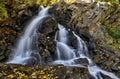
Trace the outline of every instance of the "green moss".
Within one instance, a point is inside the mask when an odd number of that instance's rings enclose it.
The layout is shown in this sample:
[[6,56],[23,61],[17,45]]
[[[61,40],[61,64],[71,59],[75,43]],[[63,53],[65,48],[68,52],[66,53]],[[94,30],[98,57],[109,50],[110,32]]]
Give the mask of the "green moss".
[[[105,35],[108,35],[105,37],[108,37],[103,40],[108,44],[109,44],[109,45],[111,49],[116,51],[119,52],[120,50],[119,51],[120,47],[120,26],[109,25],[107,26],[102,26],[102,31],[103,31]],[[111,40],[112,40],[112,42],[108,42]]]
[[3,4],[0,3],[0,20],[7,17],[7,11]]
[[7,17],[7,12],[5,8],[0,6],[0,17],[2,18]]
[[119,39],[120,37],[120,27],[117,27],[112,29],[111,28],[110,33],[114,38]]
[[109,35],[110,35],[114,38],[116,39],[120,39],[120,26],[107,26],[106,29]]

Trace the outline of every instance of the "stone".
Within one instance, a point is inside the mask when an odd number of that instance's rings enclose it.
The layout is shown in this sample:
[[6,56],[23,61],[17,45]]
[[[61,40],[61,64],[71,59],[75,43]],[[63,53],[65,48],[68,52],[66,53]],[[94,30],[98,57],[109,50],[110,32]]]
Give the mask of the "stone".
[[37,59],[36,60],[38,63],[40,61],[40,57],[39,53],[32,53],[31,56]]
[[4,53],[4,52],[0,52],[0,56],[5,54]]
[[52,15],[53,13],[57,12],[56,9],[58,6],[58,4],[54,4],[49,8],[48,13]]
[[120,62],[119,62],[115,64],[110,68],[114,71],[119,72],[120,72]]
[[103,78],[104,79],[111,79],[111,78],[101,73],[101,74]]
[[1,61],[6,58],[5,57],[4,55],[0,55],[0,61]]
[[26,62],[25,65],[34,66],[32,65],[37,65],[39,61],[38,62],[37,58],[31,56],[31,57],[23,61],[23,63]]
[[68,36],[69,42],[68,40],[68,45],[72,46],[73,47],[75,48],[73,49],[77,49],[78,48],[77,43],[78,42],[77,39],[72,32],[73,31],[69,31]]
[[27,8],[27,9],[29,16],[34,16],[38,14],[41,9],[40,5],[36,4],[35,4],[31,6]]
[[43,21],[39,28],[39,31],[44,34],[47,34],[52,32],[55,31],[56,27],[57,29],[57,23],[55,19],[51,17],[46,17],[48,18],[43,19]]
[[87,67],[89,63],[88,64],[88,60],[85,58],[80,58],[74,61],[78,64],[80,64]]

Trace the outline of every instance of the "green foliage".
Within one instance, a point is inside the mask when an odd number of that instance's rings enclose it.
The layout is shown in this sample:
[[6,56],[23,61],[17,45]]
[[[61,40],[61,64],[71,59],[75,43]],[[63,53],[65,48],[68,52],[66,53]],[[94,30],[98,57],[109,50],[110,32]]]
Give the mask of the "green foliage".
[[115,28],[112,28],[109,30],[112,37],[117,38],[115,39],[120,39],[120,26],[119,26]]
[[6,8],[0,6],[0,18],[2,18],[7,17],[7,13]]
[[110,35],[114,38],[116,39],[120,39],[120,26],[105,26],[106,29],[109,35]]
[[7,17],[7,11],[4,5],[5,4],[2,4],[1,0],[0,2],[0,20]]
[[[106,11],[106,15],[105,18],[100,22],[102,23],[104,27],[102,28],[103,32],[106,32],[111,36],[117,40],[120,39],[120,24],[119,20],[120,12],[120,5],[118,4],[114,4],[110,6],[109,7]],[[107,1],[108,0],[106,0],[106,1]],[[112,0],[110,0],[110,1],[111,1]],[[117,0],[116,1],[117,3]]]

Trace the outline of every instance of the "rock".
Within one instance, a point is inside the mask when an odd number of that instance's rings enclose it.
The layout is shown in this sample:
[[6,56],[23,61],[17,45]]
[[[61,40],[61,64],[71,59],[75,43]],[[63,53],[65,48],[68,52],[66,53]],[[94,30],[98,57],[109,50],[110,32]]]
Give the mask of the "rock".
[[57,23],[55,19],[51,17],[46,17],[48,18],[43,19],[43,21],[39,28],[39,31],[42,33],[47,34],[53,32],[54,32],[57,27]]
[[86,46],[88,46],[88,50],[91,51],[95,50],[93,49],[95,48],[93,43],[88,45]]
[[[58,25],[55,19],[51,17],[47,17],[43,19],[43,23],[41,24],[39,28],[39,32],[37,33],[39,33],[39,37],[40,37],[38,45],[39,45],[41,51],[40,53],[42,56],[44,61],[45,59],[45,62],[47,62],[49,57],[52,57],[54,59],[55,48],[57,47],[55,47],[54,36],[57,29],[57,25]],[[48,52],[49,50],[49,54]]]
[[31,57],[23,61],[23,63],[26,62],[25,65],[34,66],[32,65],[36,65],[40,62],[37,60],[37,58],[31,56]]
[[74,61],[79,64],[83,64],[82,65],[87,67],[88,65],[89,64],[87,59],[85,58],[81,58]]
[[[32,58],[35,58],[38,63],[40,61],[40,55],[38,53],[33,53],[31,54]],[[39,64],[39,63],[38,64]]]
[[49,8],[48,13],[52,15],[52,14],[56,12],[56,8],[58,7],[58,3],[53,5]]
[[54,38],[55,32],[47,34],[45,34],[39,33],[39,38],[40,36],[38,43],[38,45],[40,52],[39,51],[40,55],[44,58],[43,61],[44,59],[46,63],[48,61],[47,58],[52,57],[54,60],[54,55],[56,48],[55,50],[56,46],[54,40]]
[[38,14],[41,9],[40,5],[36,4],[35,4],[31,6],[27,8],[27,9],[29,16],[34,16]]
[[17,25],[15,25],[16,29],[20,30],[18,31],[22,31],[22,30],[24,27],[26,22],[27,22],[31,19],[32,15],[26,14],[25,13],[21,14],[17,19],[16,17],[16,21]]
[[0,46],[0,52],[1,50],[0,55],[0,61],[4,60],[5,58],[5,53],[4,53],[6,49],[7,48],[3,45]]
[[66,23],[68,23],[71,18],[70,19],[71,15],[71,10],[69,9],[67,9],[67,4],[65,2],[61,2],[59,3],[52,6],[54,7],[50,8],[49,13],[50,13],[56,18],[57,22],[63,25],[67,26]]
[[12,51],[11,49],[6,49],[5,54],[4,54],[6,58],[7,59]]
[[119,72],[120,72],[120,62],[119,62],[115,64],[110,68],[114,71]]
[[80,35],[85,41],[90,42],[94,42],[94,38],[87,32],[83,31],[84,32],[80,32]]
[[73,31],[69,31],[68,36],[69,42],[68,40],[68,45],[72,46],[73,47],[75,48],[73,49],[77,49],[78,48],[77,43],[78,42],[77,39],[72,32]]
[[34,4],[34,5],[26,7],[26,9],[24,9],[23,8],[22,13],[19,14],[18,17],[15,18],[16,24],[17,22],[18,27],[21,26],[20,29],[22,30],[26,24],[26,23],[30,21],[31,18],[32,20],[32,17],[37,15],[41,9],[40,5],[36,4]]
[[0,49],[1,51],[6,49],[6,47],[5,46],[1,44],[0,47]]
[[111,78],[101,73],[101,74],[103,78],[104,79],[111,79]]
[[0,56],[4,54],[4,52],[0,52]]
[[0,55],[0,61],[1,61],[6,58],[5,57],[4,55]]

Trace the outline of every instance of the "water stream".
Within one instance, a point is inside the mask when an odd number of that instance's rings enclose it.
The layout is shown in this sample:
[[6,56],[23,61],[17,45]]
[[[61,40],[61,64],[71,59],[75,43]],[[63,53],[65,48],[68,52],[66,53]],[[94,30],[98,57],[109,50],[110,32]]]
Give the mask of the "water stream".
[[[47,15],[48,17],[48,9],[50,8],[46,7],[48,8],[41,7],[42,9],[39,13],[34,19],[33,17],[33,20],[27,25],[23,34],[19,39],[15,48],[14,48],[11,56],[7,62],[8,63],[23,64],[23,65],[28,64],[28,60],[36,60],[38,61],[38,59],[40,64],[41,62],[41,56],[39,54],[38,46],[37,41],[38,37],[37,33],[38,25],[39,24],[43,21],[41,20],[46,17]],[[38,57],[33,57],[36,56]],[[34,62],[36,61],[32,61]]]

